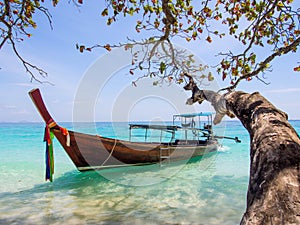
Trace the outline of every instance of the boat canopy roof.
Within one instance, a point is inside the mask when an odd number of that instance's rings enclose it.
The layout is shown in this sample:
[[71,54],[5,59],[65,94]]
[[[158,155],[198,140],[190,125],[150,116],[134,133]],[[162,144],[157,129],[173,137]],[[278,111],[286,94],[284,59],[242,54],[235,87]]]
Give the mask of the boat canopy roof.
[[199,116],[211,116],[215,113],[211,112],[202,112],[198,113],[194,113],[182,114],[177,114],[173,116],[175,117],[180,117],[189,118]]
[[159,125],[143,124],[129,124],[130,129],[155,129],[160,130],[175,131],[181,128],[180,126],[174,125]]

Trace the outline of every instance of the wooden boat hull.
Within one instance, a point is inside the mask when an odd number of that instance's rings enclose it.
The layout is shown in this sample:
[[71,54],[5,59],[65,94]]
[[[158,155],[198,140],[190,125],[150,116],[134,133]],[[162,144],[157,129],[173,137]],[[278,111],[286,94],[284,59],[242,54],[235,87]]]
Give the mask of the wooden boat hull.
[[141,165],[159,163],[166,161],[190,160],[191,158],[198,157],[210,152],[216,151],[218,147],[218,143],[216,139],[211,138],[205,141],[193,140],[185,141],[179,140],[169,143],[134,142],[102,137],[97,135],[92,135],[71,131],[67,131],[68,135],[66,135],[65,129],[57,125],[49,113],[44,103],[39,89],[33,89],[29,94],[46,124],[47,128],[51,130],[79,171],[83,171],[90,170],[133,165]]
[[131,142],[122,140],[107,138],[96,135],[90,135],[77,132],[69,131],[70,139],[70,146],[67,146],[66,141],[66,136],[62,134],[59,129],[53,129],[53,133],[78,169],[78,170],[82,171],[112,167],[128,166],[135,165],[141,165],[157,163],[161,163],[164,161],[171,161],[188,160],[195,157],[201,156],[207,153],[212,152],[217,150],[218,144],[216,140],[209,143],[197,144],[198,140],[193,143],[179,143],[178,141],[173,143],[151,143]]

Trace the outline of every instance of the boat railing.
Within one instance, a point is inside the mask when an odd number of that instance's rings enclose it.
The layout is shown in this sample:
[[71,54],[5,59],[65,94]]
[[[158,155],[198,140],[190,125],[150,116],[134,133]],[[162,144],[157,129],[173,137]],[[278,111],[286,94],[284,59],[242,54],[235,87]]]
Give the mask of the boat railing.
[[[156,142],[160,142],[161,143],[164,141],[169,142],[171,143],[175,141],[175,131],[176,131],[181,127],[174,125],[159,125],[141,124],[129,124],[129,140],[132,141],[132,138],[144,137],[144,142],[149,142],[150,137],[151,139],[156,138]],[[143,130],[143,133],[133,133],[133,130]],[[171,137],[165,134],[167,133],[171,134]],[[159,132],[155,134],[153,131],[157,131]],[[170,140],[165,140],[168,139]]]
[[[149,142],[170,143],[168,144],[176,143],[177,137],[176,132],[184,137],[180,137],[180,141],[196,140],[200,141],[201,138],[209,139],[212,134],[211,129],[206,127],[205,128],[189,127],[184,127],[176,125],[166,125],[134,124],[129,124],[129,141],[133,141],[134,138],[141,142],[142,137],[144,142]],[[140,133],[135,131],[140,130]],[[187,134],[190,133],[190,135]]]

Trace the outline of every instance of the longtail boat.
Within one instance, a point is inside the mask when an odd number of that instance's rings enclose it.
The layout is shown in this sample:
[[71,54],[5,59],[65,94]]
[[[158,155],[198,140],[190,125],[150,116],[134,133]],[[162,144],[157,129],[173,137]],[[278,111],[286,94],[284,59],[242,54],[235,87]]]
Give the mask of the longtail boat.
[[[51,135],[55,136],[62,146],[79,171],[95,170],[116,167],[151,164],[174,161],[187,160],[212,152],[217,151],[219,144],[216,136],[214,136],[212,128],[212,113],[179,114],[173,116],[173,125],[130,124],[129,125],[130,134],[128,140],[124,140],[93,135],[71,131],[58,125],[53,119],[46,108],[39,89],[33,89],[28,93],[46,124],[45,134],[45,138],[48,154],[48,174],[53,168],[53,162],[50,162],[53,153],[49,153],[51,149],[52,139]],[[162,134],[158,141],[149,140],[149,133],[154,130],[160,132],[161,134],[165,133],[169,134],[169,140],[164,140],[166,139]],[[197,127],[195,118],[203,116],[207,118],[207,123],[198,122],[203,128]],[[133,133],[138,130],[145,130],[143,140],[136,141],[136,136],[140,136],[141,132]],[[174,121],[178,118],[181,119],[181,125],[176,125]],[[175,132],[181,132],[180,140]],[[193,138],[189,138],[188,133],[192,133]],[[52,179],[52,174],[48,175],[48,179]]]

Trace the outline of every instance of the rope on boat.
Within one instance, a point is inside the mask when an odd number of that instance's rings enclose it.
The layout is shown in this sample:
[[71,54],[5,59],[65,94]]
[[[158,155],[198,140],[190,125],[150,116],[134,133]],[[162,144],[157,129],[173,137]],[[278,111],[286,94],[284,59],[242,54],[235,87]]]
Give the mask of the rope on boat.
[[101,165],[102,166],[109,160],[112,155],[115,148],[116,147],[117,139],[113,139],[116,141],[114,141],[114,145],[112,149],[111,150],[111,151],[108,157],[107,158]]

